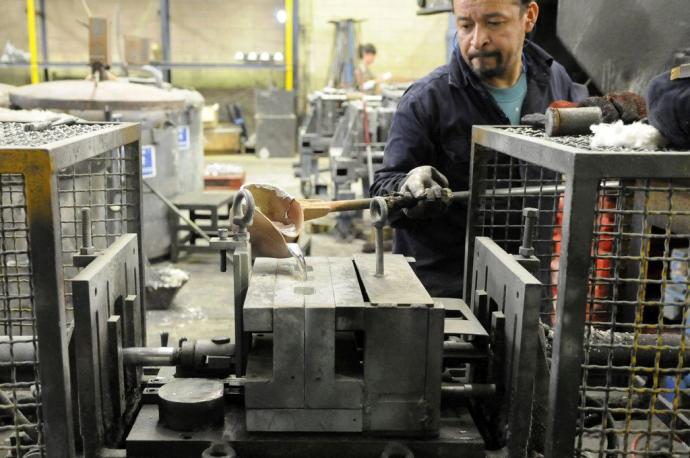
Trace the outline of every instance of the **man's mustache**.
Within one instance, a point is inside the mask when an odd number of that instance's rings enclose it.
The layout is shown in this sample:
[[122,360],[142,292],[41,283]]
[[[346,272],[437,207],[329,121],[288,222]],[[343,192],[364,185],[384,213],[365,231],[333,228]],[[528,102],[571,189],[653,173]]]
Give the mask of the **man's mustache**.
[[496,51],[482,51],[480,52],[479,52],[468,54],[468,58],[471,60],[475,58],[480,58],[493,57],[497,59],[498,59],[502,58],[500,52]]

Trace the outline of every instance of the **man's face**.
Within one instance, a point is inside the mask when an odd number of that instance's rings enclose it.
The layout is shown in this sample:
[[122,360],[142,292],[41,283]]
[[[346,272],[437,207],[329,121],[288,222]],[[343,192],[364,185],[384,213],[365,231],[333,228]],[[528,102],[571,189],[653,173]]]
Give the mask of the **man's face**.
[[533,2],[527,7],[520,8],[519,0],[454,0],[454,8],[456,16],[459,46],[463,58],[473,71],[482,79],[491,83],[510,79],[519,74],[518,70],[521,63],[521,55],[526,33],[532,31],[538,15],[538,6]]
[[363,59],[364,63],[368,66],[374,63],[376,55],[375,53],[371,53],[365,52],[363,55]]

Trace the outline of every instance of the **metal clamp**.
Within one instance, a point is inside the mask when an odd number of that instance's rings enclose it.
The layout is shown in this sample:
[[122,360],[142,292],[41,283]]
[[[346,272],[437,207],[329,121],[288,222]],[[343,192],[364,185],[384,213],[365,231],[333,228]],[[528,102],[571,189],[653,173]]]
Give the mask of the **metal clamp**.
[[[238,227],[238,229],[235,235],[235,239],[238,240],[246,238],[247,232],[247,227],[253,223],[253,219],[255,208],[255,202],[251,193],[247,189],[242,189],[235,195],[232,206],[233,216],[232,223]],[[241,205],[246,202],[246,209]]]
[[376,243],[375,249],[376,255],[376,270],[375,277],[382,277],[384,274],[384,236],[383,231],[388,219],[388,205],[386,201],[383,197],[376,197],[372,199],[370,206],[370,212],[373,225],[376,229],[375,239]]

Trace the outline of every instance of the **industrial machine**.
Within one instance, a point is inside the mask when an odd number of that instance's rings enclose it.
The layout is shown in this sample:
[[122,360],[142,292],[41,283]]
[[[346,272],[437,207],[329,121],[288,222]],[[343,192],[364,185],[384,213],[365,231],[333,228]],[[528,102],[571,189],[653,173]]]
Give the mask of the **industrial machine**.
[[295,176],[300,178],[300,188],[304,198],[309,198],[315,195],[326,195],[328,191],[328,184],[320,181],[319,158],[328,158],[328,152],[339,121],[344,113],[348,97],[345,91],[326,88],[322,91],[316,92],[309,95],[309,104],[304,122],[300,129],[299,138],[299,163],[295,164]]
[[[0,143],[2,336],[0,340],[2,448],[9,456],[248,457],[258,456],[431,457],[485,456],[485,448],[501,448],[512,458],[538,452],[548,456],[688,456],[687,435],[685,320],[668,322],[662,313],[664,306],[678,307],[687,318],[687,301],[665,302],[671,247],[688,243],[687,175],[690,152],[592,151],[588,136],[547,138],[534,129],[475,127],[471,192],[467,193],[470,211],[464,299],[431,298],[412,271],[414,260],[382,253],[383,228],[390,212],[398,211],[399,197],[372,199],[371,214],[377,233],[377,254],[335,258],[253,258],[249,233],[254,213],[253,195],[244,189],[234,198],[232,226],[210,241],[220,255],[221,270],[228,270],[228,305],[236,311],[234,333],[144,348],[145,323],[140,288],[142,277],[139,150],[137,126],[81,123],[28,133],[20,123],[1,123]],[[653,153],[658,167],[647,166]]]

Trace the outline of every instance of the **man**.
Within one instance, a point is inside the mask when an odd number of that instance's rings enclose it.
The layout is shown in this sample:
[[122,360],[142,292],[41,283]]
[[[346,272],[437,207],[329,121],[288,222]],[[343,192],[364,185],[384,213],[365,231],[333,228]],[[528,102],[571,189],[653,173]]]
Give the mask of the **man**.
[[[430,187],[435,191],[446,186],[455,191],[469,189],[471,130],[473,125],[519,124],[521,115],[544,111],[553,100],[580,100],[586,98],[586,89],[573,83],[563,68],[538,46],[526,40],[526,34],[533,30],[539,14],[538,4],[528,0],[454,0],[453,5],[457,23],[458,48],[449,64],[441,67],[411,86],[401,100],[394,118],[384,156],[383,168],[378,171],[370,191],[371,195],[384,195],[397,191],[410,192],[417,197]],[[437,204],[427,202],[390,218],[395,229],[394,252],[417,258],[414,270],[433,297],[461,297],[467,205],[455,204],[447,212]]]
[[366,93],[373,94],[377,92],[377,86],[388,78],[390,74],[386,73],[381,77],[377,77],[372,71],[370,67],[372,66],[376,58],[377,52],[376,47],[370,43],[360,45],[358,52],[360,60],[360,62],[355,72],[355,77],[357,88],[360,91]]

